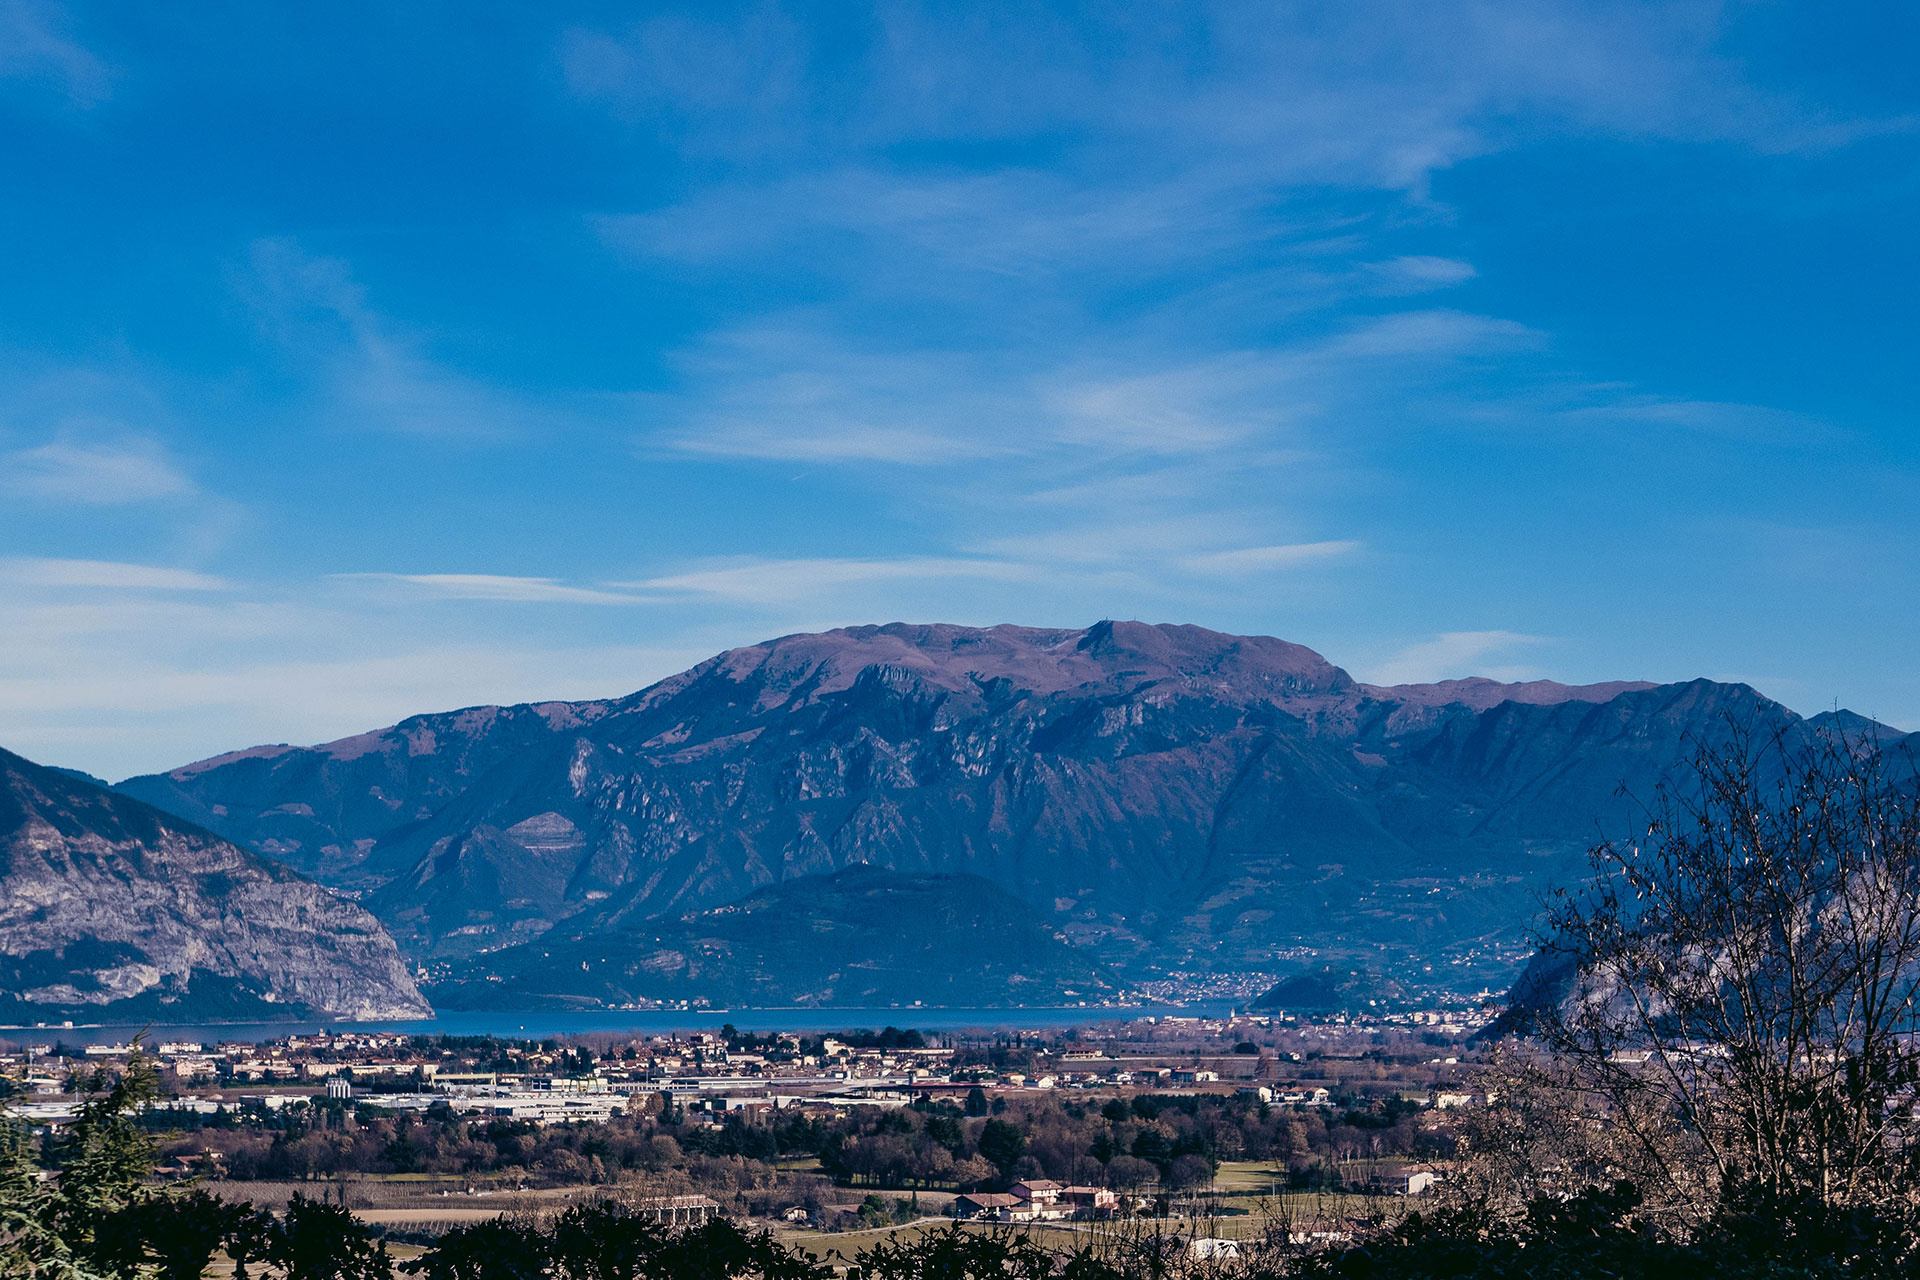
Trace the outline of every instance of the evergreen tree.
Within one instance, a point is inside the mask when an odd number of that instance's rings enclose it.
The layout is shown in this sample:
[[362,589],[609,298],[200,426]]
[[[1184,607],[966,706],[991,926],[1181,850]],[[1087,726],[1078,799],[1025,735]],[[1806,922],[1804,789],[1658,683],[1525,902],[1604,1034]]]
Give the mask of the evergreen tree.
[[27,1131],[0,1107],[0,1276],[22,1280],[83,1280],[85,1273],[77,1265],[68,1246],[55,1226],[58,1195],[54,1186],[40,1177]]
[[990,1119],[983,1128],[978,1143],[980,1155],[998,1168],[1003,1178],[1010,1177],[1014,1166],[1026,1151],[1027,1139],[1015,1125],[999,1119]]
[[181,1193],[145,1192],[103,1220],[96,1232],[93,1257],[102,1270],[121,1277],[153,1275],[155,1280],[200,1280],[212,1258],[252,1210],[228,1203],[197,1188]]
[[345,1207],[294,1195],[267,1251],[267,1258],[284,1272],[285,1280],[391,1280],[392,1266],[383,1243],[376,1242],[369,1231]]
[[116,1076],[98,1070],[80,1082],[88,1096],[71,1124],[44,1144],[44,1158],[58,1172],[57,1191],[51,1206],[50,1225],[79,1259],[93,1260],[95,1232],[111,1215],[133,1203],[152,1173],[157,1149],[153,1139],[136,1123],[135,1112],[159,1096],[154,1068],[137,1043],[125,1069]]

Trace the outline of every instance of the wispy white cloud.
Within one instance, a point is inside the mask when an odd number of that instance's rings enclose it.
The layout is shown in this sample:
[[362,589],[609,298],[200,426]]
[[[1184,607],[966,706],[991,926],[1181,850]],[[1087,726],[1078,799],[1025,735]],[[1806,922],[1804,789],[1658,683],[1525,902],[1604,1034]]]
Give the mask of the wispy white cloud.
[[1043,575],[1033,566],[989,559],[910,557],[897,559],[775,558],[748,558],[709,565],[692,570],[608,586],[676,597],[698,597],[733,603],[780,604],[810,599],[848,587],[900,582],[925,583],[960,580],[1031,581]]
[[1449,632],[1410,646],[1366,671],[1364,679],[1379,685],[1422,683],[1478,675],[1507,680],[1522,680],[1540,678],[1536,668],[1506,664],[1486,666],[1487,660],[1517,649],[1544,643],[1545,637],[1503,630]]
[[0,467],[0,487],[17,495],[55,502],[108,506],[184,498],[195,495],[196,487],[171,458],[166,448],[156,440],[136,436],[105,440],[63,439],[6,454]]
[[836,423],[815,414],[809,423],[775,425],[759,421],[741,422],[708,418],[693,429],[669,438],[666,443],[682,453],[715,457],[825,463],[860,463],[873,462],[914,466],[934,466],[1001,451],[937,431],[850,421]]
[[266,331],[281,342],[291,363],[317,381],[324,413],[340,426],[477,442],[498,441],[565,424],[571,416],[557,401],[526,398],[453,369],[427,355],[421,338],[405,332],[374,308],[346,261],[310,253],[292,239],[270,238],[255,242],[236,283]]
[[0,558],[0,581],[28,587],[71,588],[141,591],[192,592],[227,591],[232,585],[220,577],[183,569],[94,560],[20,557]]
[[1427,255],[1402,255],[1387,260],[1362,264],[1363,269],[1375,278],[1383,291],[1391,293],[1416,293],[1456,286],[1474,278],[1477,273],[1472,264],[1459,259]]
[[1012,467],[1050,469],[1065,461],[1196,457],[1234,447],[1268,450],[1275,435],[1297,424],[1301,393],[1291,384],[1339,364],[1423,341],[1439,356],[1448,340],[1460,351],[1487,344],[1498,325],[1429,321],[1417,334],[1347,339],[1261,353],[1233,351],[1190,357],[1155,350],[1131,361],[1109,351],[1082,360],[1071,354],[901,349],[836,333],[830,324],[809,332],[769,329],[714,335],[679,360],[688,380],[683,393],[657,401],[655,409],[679,423],[650,438],[650,446],[701,456],[847,464],[882,463],[929,469],[989,459]]
[[1443,358],[1518,351],[1541,346],[1545,336],[1512,320],[1443,309],[1398,312],[1363,321],[1319,348],[1324,356],[1357,360]]
[[556,578],[476,574],[409,574],[378,572],[331,574],[335,581],[355,581],[402,586],[430,599],[539,604],[631,605],[650,603],[647,598],[621,592],[572,585]]
[[830,332],[770,326],[712,335],[679,358],[690,384],[679,411],[682,420],[652,441],[677,452],[705,456],[851,464],[875,462],[923,467],[1004,455],[1026,447],[1018,424],[1032,410],[1016,389],[996,385],[988,367],[976,358],[949,352],[896,352],[877,345],[840,341]]
[[1270,395],[1278,373],[1272,357],[1238,353],[1226,354],[1144,370],[1098,374],[1077,373],[1051,379],[1038,392],[1051,420],[1051,436],[1063,444],[1095,447],[1109,454],[1204,454],[1269,434],[1289,417],[1285,407]]
[[1103,572],[1155,575],[1164,570],[1207,577],[1238,578],[1302,568],[1350,557],[1364,548],[1356,541],[1230,547],[1191,553],[1192,546],[1218,542],[1221,524],[1163,524],[1081,530],[998,540],[980,554],[958,556],[844,557],[782,557],[744,556],[712,559],[654,576],[579,585],[553,578],[474,574],[355,573],[330,575],[336,581],[404,591],[405,598],[424,601],[480,601],[519,604],[653,605],[682,607],[695,604],[779,611],[794,606],[827,610],[875,606],[935,607],[961,584],[992,584],[1040,594],[1087,582]]
[[[694,154],[787,159],[763,202],[740,190],[728,198],[747,218],[689,218],[660,242],[715,246],[717,225],[757,238],[789,219],[853,219],[984,265],[1033,264],[1035,245],[1102,242],[1113,225],[1148,226],[1161,245],[1178,240],[1194,209],[1231,207],[1259,192],[1334,185],[1423,192],[1433,174],[1463,160],[1569,132],[1613,138],[1731,141],[1765,151],[1827,149],[1902,123],[1848,117],[1758,86],[1720,46],[1730,20],[1716,0],[1647,6],[1621,0],[1443,9],[1406,0],[1376,0],[1329,9],[1218,2],[1171,13],[1122,5],[1076,15],[906,6],[886,8],[867,43],[843,25],[829,37],[771,7],[705,20],[658,18],[616,31],[573,30],[561,44],[561,65],[579,98],[653,128]],[[1044,174],[865,171],[849,157],[889,158],[905,144],[987,140],[1029,145],[1041,139],[1066,161]],[[856,198],[826,202],[799,188],[821,180]]]
[[[745,181],[706,189],[673,206],[645,213],[598,216],[592,224],[608,246],[626,256],[707,262],[824,241],[884,250],[914,264],[1015,279],[1084,271],[1093,264],[1125,264],[1133,270],[1160,269],[1221,251],[1246,238],[1257,220],[1273,218],[1248,192],[1214,190],[1188,177],[1135,189],[1106,190],[1045,171],[1005,170],[967,174],[901,172],[874,167],[846,167],[754,185]],[[953,279],[922,274],[917,286],[934,292],[954,287]],[[868,268],[889,277],[901,267],[870,259]]]
[[72,35],[67,14],[59,5],[33,0],[0,0],[0,77],[49,81],[75,106],[90,107],[105,101],[111,94],[113,76],[106,64]]
[[[627,119],[672,120],[686,141],[725,146],[733,153],[758,153],[795,145],[812,122],[799,107],[807,92],[808,32],[776,7],[764,4],[750,9],[736,22],[703,21],[669,14],[646,19],[617,34],[576,27],[563,33],[557,54],[570,91]],[[719,127],[722,120],[733,121],[734,129]]]
[[1197,159],[1215,168],[1242,168],[1248,181],[1417,183],[1434,168],[1513,142],[1499,124],[1506,117],[1539,116],[1542,127],[1585,128],[1617,134],[1774,140],[1784,119],[1807,108],[1755,90],[1714,46],[1722,28],[1716,3],[1532,5],[1443,13],[1407,0],[1374,0],[1330,10],[1314,7],[1282,12],[1254,3],[1209,3],[1173,14],[1133,4],[1077,13],[906,5],[883,7],[868,24],[821,26],[773,5],[695,16],[665,14],[611,29],[571,28],[559,40],[557,61],[578,99],[652,130],[690,152],[734,158],[796,157],[805,166],[825,155],[884,152],[903,143],[1066,137],[1109,162],[1116,152]]
[[1575,427],[1628,426],[1782,444],[1808,444],[1823,440],[1838,445],[1846,434],[1832,423],[1807,414],[1755,404],[1685,399],[1650,395],[1628,387],[1597,387],[1581,389],[1585,403],[1570,404],[1556,416]]
[[1095,513],[1072,521],[1052,520],[1015,532],[1000,532],[969,543],[974,553],[1037,564],[1067,564],[1077,566],[1135,567],[1148,572],[1164,566],[1185,567],[1190,560],[1246,547],[1255,530],[1250,516],[1243,512],[1210,511],[1198,512],[1176,506],[1169,510],[1131,516]]
[[1330,540],[1321,542],[1244,547],[1185,557],[1180,562],[1182,566],[1196,573],[1227,576],[1248,575],[1294,569],[1353,557],[1364,549],[1364,543],[1356,540]]

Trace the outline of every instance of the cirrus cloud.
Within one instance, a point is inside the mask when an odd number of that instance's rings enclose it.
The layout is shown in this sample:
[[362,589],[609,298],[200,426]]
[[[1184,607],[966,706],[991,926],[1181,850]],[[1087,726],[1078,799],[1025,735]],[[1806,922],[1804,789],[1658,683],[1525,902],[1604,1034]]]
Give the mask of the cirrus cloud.
[[143,591],[179,591],[200,592],[229,590],[232,584],[218,577],[190,570],[97,560],[20,557],[0,558],[0,581],[27,587],[101,589]]
[[29,498],[97,506],[123,505],[192,497],[198,488],[173,462],[164,446],[151,438],[129,437],[110,441],[87,442],[65,439],[9,453],[0,472],[0,487]]
[[1475,675],[1507,680],[1537,679],[1539,673],[1534,668],[1509,665],[1485,666],[1486,660],[1513,650],[1543,643],[1546,637],[1503,630],[1451,631],[1408,647],[1366,672],[1368,682],[1386,686],[1429,682]]
[[650,603],[646,598],[625,593],[571,585],[555,578],[461,573],[416,574],[367,572],[331,574],[333,580],[388,584],[412,589],[415,594],[431,599],[455,601],[487,601],[526,604],[632,605]]

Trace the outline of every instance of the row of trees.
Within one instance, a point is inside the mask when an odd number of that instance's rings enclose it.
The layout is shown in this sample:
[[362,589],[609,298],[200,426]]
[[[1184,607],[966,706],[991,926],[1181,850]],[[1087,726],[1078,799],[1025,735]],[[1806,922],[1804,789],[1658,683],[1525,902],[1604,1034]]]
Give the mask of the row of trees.
[[613,1183],[630,1174],[684,1174],[693,1185],[735,1182],[734,1159],[764,1163],[795,1156],[817,1156],[828,1174],[847,1184],[897,1188],[970,1187],[1034,1176],[1127,1189],[1204,1181],[1221,1160],[1272,1160],[1311,1182],[1354,1158],[1446,1155],[1452,1148],[1449,1134],[1424,1127],[1417,1111],[1383,1099],[1332,1110],[1266,1107],[1246,1099],[1209,1095],[1162,1099],[1150,1095],[1093,1106],[1056,1095],[1019,1103],[997,1115],[970,1117],[949,1103],[924,1101],[910,1109],[855,1108],[834,1117],[794,1114],[757,1119],[733,1112],[718,1129],[676,1111],[588,1126],[543,1126],[505,1119],[476,1120],[440,1111],[419,1115],[324,1099],[236,1124],[228,1117],[158,1110],[146,1117],[149,1126],[172,1133],[162,1155],[193,1157],[214,1150],[231,1177],[243,1180],[303,1179],[358,1174],[421,1173],[452,1175],[516,1173],[554,1183]]

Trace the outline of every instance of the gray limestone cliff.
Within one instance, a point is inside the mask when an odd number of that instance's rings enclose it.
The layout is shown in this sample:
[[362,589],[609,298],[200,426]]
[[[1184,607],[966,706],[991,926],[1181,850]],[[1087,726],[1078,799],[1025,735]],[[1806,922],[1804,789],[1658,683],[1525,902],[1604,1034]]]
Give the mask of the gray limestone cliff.
[[399,1018],[432,1016],[388,933],[369,912],[290,870],[138,801],[0,750],[0,1020],[174,1021],[304,1016]]

